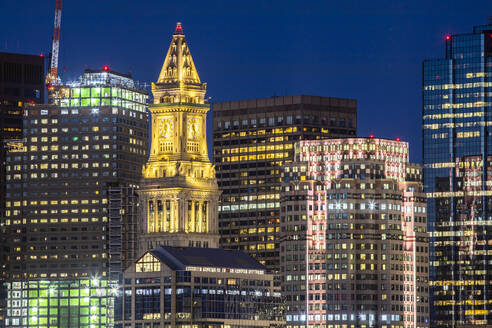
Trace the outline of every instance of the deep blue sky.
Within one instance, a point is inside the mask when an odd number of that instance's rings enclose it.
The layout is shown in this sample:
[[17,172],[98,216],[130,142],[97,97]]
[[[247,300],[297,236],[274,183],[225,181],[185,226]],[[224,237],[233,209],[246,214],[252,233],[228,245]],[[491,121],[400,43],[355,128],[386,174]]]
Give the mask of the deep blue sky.
[[[208,83],[208,95],[215,101],[233,100],[296,94],[305,94],[354,98],[358,100],[358,123],[360,136],[374,135],[389,138],[399,137],[410,142],[411,160],[421,161],[421,63],[423,59],[441,57],[444,53],[444,38],[446,34],[471,32],[473,26],[487,23],[487,15],[492,15],[492,1],[364,1],[178,1],[151,0],[131,1],[113,0],[97,1],[93,0],[77,1],[70,0],[63,3],[60,66],[67,69],[61,74],[64,81],[77,77],[85,67],[98,68],[108,63],[112,69],[123,72],[131,71],[135,79],[148,82],[156,80],[177,21],[181,21],[201,79]],[[0,51],[37,54],[50,52],[55,0],[0,0]]]

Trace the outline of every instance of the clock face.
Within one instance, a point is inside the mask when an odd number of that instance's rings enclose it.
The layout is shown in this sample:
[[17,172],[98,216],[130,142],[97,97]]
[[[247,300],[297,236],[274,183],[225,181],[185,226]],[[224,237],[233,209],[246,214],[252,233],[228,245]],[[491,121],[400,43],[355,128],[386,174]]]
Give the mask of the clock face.
[[171,118],[165,118],[161,120],[159,124],[159,133],[162,137],[167,138],[168,138],[171,136],[173,128],[173,122]]
[[197,139],[200,133],[200,123],[198,118],[190,118],[189,117],[187,126],[188,132],[188,139]]

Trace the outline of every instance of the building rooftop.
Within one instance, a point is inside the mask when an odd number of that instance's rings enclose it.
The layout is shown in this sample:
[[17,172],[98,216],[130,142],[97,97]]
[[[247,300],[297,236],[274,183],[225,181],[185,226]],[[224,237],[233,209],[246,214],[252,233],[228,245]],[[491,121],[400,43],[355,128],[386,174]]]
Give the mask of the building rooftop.
[[249,255],[243,252],[234,250],[228,250],[217,248],[205,248],[183,247],[160,246],[149,252],[174,270],[184,270],[186,266],[228,268],[243,269],[266,270],[266,268]]
[[213,102],[213,110],[217,111],[238,110],[246,108],[271,107],[275,106],[294,105],[303,104],[323,106],[342,107],[352,107],[355,112],[358,103],[355,99],[343,98],[327,97],[304,95],[295,95],[293,96],[278,96],[246,100],[218,102]]

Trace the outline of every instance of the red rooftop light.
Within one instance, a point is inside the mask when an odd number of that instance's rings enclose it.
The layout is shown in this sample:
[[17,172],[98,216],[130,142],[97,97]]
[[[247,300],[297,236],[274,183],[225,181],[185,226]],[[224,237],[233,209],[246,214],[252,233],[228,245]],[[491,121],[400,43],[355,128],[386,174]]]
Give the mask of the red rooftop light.
[[401,141],[400,137],[398,137],[397,136],[396,141]]
[[107,65],[106,64],[103,68],[104,71],[108,71],[109,70],[109,66]]
[[40,57],[44,57],[44,54],[42,53],[41,52]]
[[374,138],[374,134],[370,134],[369,137],[369,138],[373,139]]
[[450,35],[446,35],[445,39],[448,40],[452,39],[451,38],[451,36]]
[[182,22],[177,22],[176,27],[175,34],[183,34],[183,29],[181,23]]

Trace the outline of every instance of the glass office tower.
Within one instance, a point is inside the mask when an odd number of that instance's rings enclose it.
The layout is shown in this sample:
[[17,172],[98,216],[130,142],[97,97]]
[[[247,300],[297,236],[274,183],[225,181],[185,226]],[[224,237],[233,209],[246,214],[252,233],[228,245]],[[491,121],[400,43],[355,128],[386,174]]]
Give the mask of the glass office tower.
[[428,224],[430,235],[431,318],[433,327],[454,327],[486,324],[492,321],[492,281],[490,275],[492,267],[492,244],[490,236],[492,231],[492,130],[489,115],[492,111],[492,25],[476,26],[472,33],[445,36],[445,58],[429,60],[423,62],[423,136],[424,182],[428,200]]

